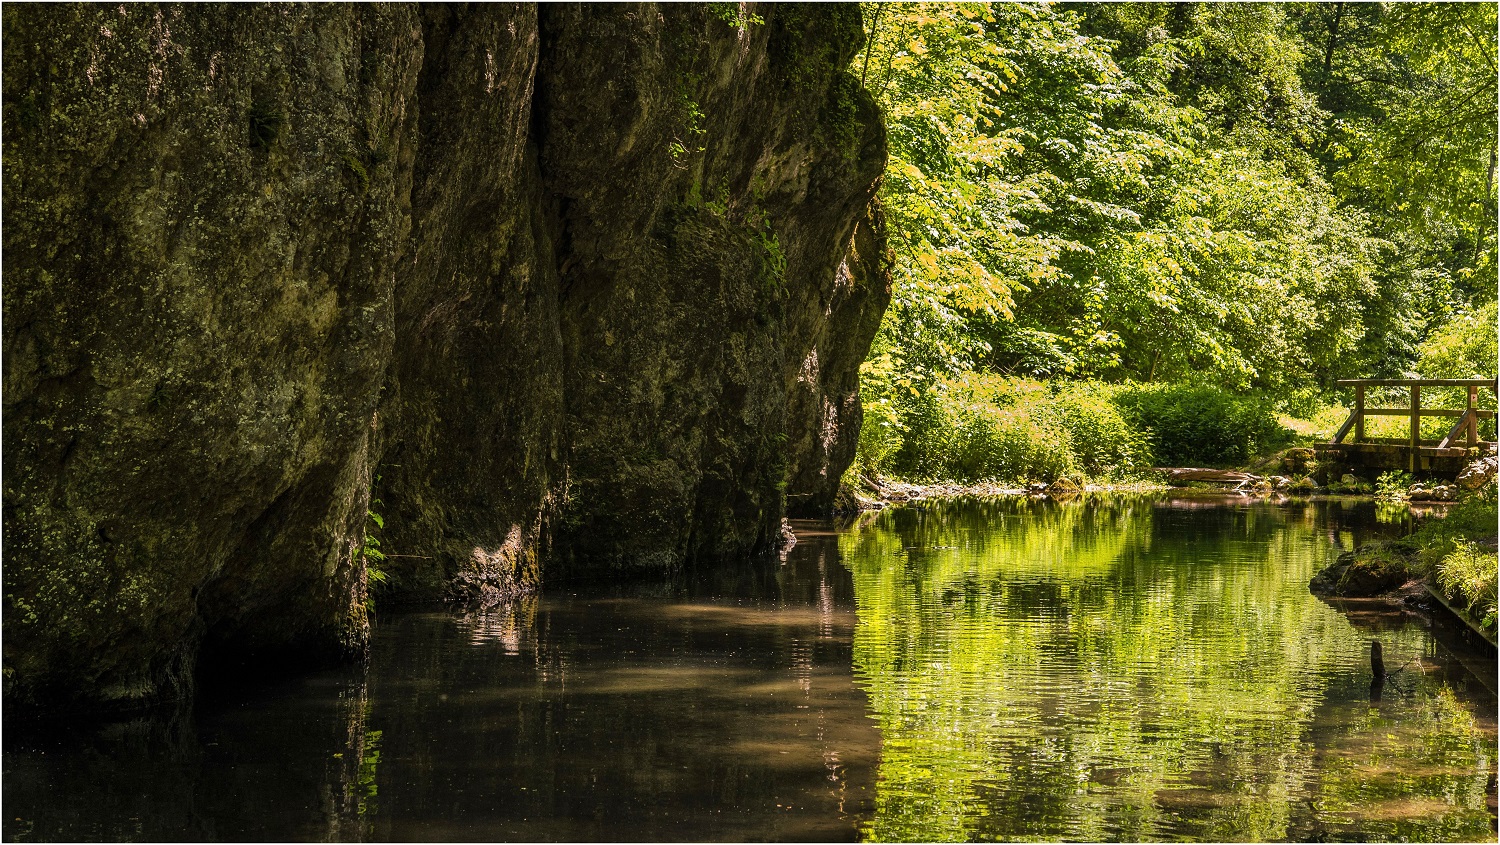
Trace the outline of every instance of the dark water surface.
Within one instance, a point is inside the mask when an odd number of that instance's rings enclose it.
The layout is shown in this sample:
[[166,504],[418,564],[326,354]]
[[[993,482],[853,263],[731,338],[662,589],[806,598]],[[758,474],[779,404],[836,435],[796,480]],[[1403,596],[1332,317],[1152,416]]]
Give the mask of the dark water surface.
[[[5,840],[1065,840],[1494,840],[1495,657],[1402,613],[1341,612],[1307,593],[1310,574],[1379,527],[1369,503],[1284,504],[1121,497],[1066,503],[969,502],[894,509],[839,531],[803,523],[787,560],[700,570],[672,584],[552,592],[491,614],[390,613],[379,621],[368,665],[204,697],[192,713],[62,730],[5,725],[3,808]],[[1373,702],[1367,643],[1379,638],[1393,676]]]

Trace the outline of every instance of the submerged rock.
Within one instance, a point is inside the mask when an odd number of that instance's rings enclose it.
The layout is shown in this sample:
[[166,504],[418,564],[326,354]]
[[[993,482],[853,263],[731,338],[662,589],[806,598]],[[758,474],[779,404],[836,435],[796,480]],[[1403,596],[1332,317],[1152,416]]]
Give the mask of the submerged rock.
[[495,6],[18,6],[5,9],[4,224],[5,689],[8,703],[126,706],[183,692],[202,646],[216,659],[281,654],[298,660],[360,653],[368,633],[365,604],[375,537],[387,588],[413,596],[497,596],[533,588],[540,573],[664,571],[694,558],[771,551],[787,500],[810,512],[830,507],[858,434],[857,371],[889,295],[881,218],[870,202],[885,159],[884,130],[871,98],[845,69],[863,41],[857,7],[766,5],[743,27],[703,6]]
[[1365,544],[1357,550],[1341,554],[1335,562],[1315,575],[1308,586],[1314,594],[1345,597],[1365,597],[1379,595],[1400,587],[1413,577],[1411,558],[1415,551],[1397,542],[1378,541]]

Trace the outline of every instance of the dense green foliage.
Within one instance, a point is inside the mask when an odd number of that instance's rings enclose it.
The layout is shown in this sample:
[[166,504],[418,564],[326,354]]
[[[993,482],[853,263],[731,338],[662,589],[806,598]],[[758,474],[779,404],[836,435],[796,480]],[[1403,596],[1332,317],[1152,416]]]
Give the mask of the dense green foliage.
[[1495,375],[1498,369],[1495,336],[1497,320],[1497,303],[1490,301],[1456,317],[1433,333],[1420,345],[1418,371],[1424,373],[1453,373],[1453,377],[1482,378]]
[[1500,514],[1500,494],[1493,480],[1485,487],[1466,495],[1440,519],[1428,521],[1408,539],[1419,551],[1418,563],[1452,602],[1469,610],[1476,621],[1494,633],[1497,620],[1497,584],[1500,580],[1500,564],[1493,545]]
[[1059,380],[1049,382],[973,372],[944,382],[908,401],[898,413],[889,401],[868,406],[855,471],[871,475],[891,473],[902,477],[964,481],[1049,481],[1064,476],[1119,480],[1152,465],[1227,465],[1243,462],[1290,436],[1262,404],[1217,387]]
[[1148,433],[1156,463],[1175,466],[1208,464],[1215,465],[1242,463],[1284,438],[1285,432],[1261,402],[1237,396],[1221,388],[1210,386],[1169,385],[1142,385],[1120,392],[1116,400],[1132,423]]
[[[861,383],[893,466],[927,474],[947,460],[955,472],[1017,449],[1016,438],[1049,430],[1037,415],[1019,416],[1003,402],[988,411],[976,407],[968,373],[1108,383],[1208,384],[1265,398],[1262,404],[1309,414],[1326,405],[1337,378],[1414,375],[1452,377],[1495,372],[1495,6],[1491,4],[918,4],[868,4],[869,46],[856,66],[888,115],[891,158],[882,192],[894,260],[894,299]],[[1240,438],[1211,448],[1222,462],[1255,447],[1265,435],[1244,419]],[[1037,453],[1011,464],[1065,466],[1059,457]],[[1190,455],[1184,440],[1158,441],[1158,452]],[[939,445],[963,450],[964,456],[911,456]],[[1208,393],[1162,394],[1200,403]],[[1144,395],[1130,407],[1161,407]]]
[[[1116,477],[1151,463],[1148,434],[1128,421],[1111,398],[1115,389],[1103,384],[1065,383],[1045,384],[1039,381],[972,373],[917,397],[902,420],[886,415],[862,434],[859,468],[867,473],[893,472],[901,476],[976,481],[1049,480],[1068,475]],[[889,434],[904,424],[904,436]]]

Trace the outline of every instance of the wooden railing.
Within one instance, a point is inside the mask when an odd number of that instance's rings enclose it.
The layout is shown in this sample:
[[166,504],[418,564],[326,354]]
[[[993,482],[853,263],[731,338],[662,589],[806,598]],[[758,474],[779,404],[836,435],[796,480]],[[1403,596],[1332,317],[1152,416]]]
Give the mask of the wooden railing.
[[[1478,408],[1478,392],[1481,387],[1497,391],[1497,381],[1493,379],[1359,379],[1338,381],[1337,385],[1355,388],[1355,408],[1330,443],[1339,445],[1353,430],[1353,443],[1365,442],[1365,418],[1369,416],[1405,416],[1409,421],[1408,446],[1410,450],[1410,461],[1413,468],[1417,465],[1417,457],[1423,448],[1420,423],[1422,417],[1457,417],[1457,421],[1433,448],[1439,450],[1477,446],[1478,440],[1478,420],[1495,417],[1496,411]],[[1466,387],[1466,403],[1463,409],[1422,408],[1421,389],[1425,387]],[[1366,389],[1371,387],[1405,387],[1409,389],[1410,403],[1406,408],[1366,408]],[[1457,446],[1454,441],[1463,436],[1464,446]]]

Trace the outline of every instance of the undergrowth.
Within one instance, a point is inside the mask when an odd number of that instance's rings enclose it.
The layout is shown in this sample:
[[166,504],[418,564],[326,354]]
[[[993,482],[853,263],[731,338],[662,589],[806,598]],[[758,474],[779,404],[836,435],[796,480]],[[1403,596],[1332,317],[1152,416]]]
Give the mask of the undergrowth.
[[1500,495],[1493,479],[1487,486],[1464,496],[1442,518],[1429,521],[1410,536],[1419,549],[1419,564],[1430,575],[1449,601],[1468,610],[1477,622],[1492,632],[1496,631],[1497,581],[1500,577],[1500,560],[1493,549],[1500,515]]
[[916,395],[868,395],[854,472],[875,476],[888,474],[914,480],[1023,482],[1068,477],[1076,480],[1123,481],[1154,465],[1233,465],[1296,436],[1279,425],[1267,404],[1217,388],[1036,380],[974,373],[944,381]]

